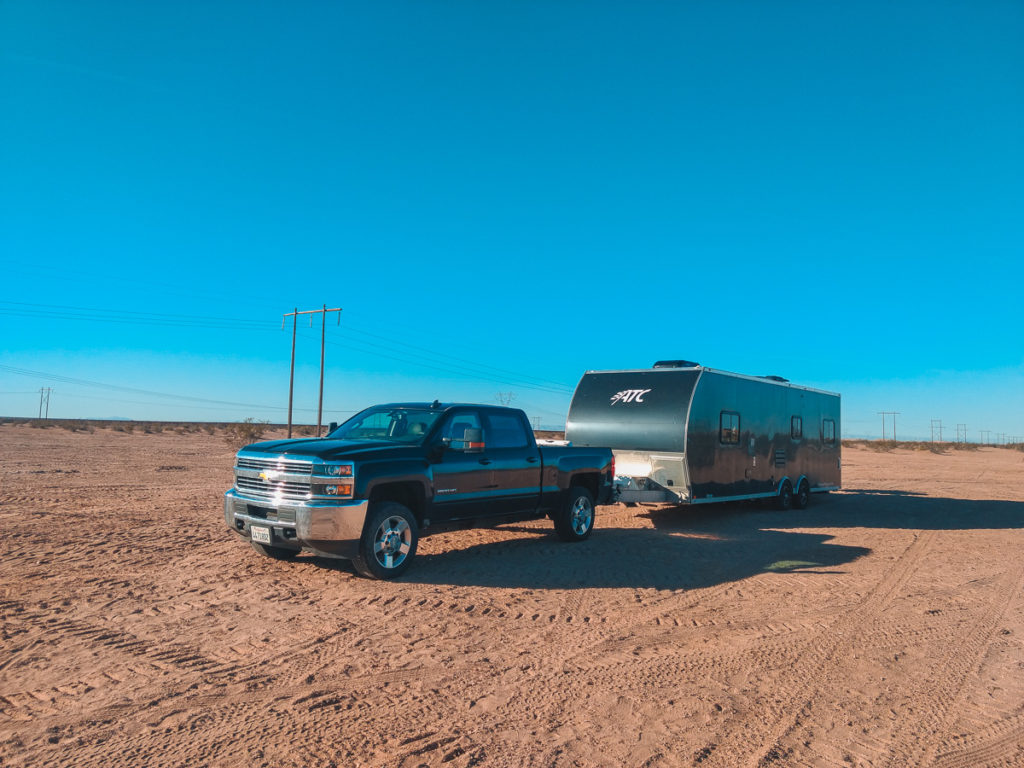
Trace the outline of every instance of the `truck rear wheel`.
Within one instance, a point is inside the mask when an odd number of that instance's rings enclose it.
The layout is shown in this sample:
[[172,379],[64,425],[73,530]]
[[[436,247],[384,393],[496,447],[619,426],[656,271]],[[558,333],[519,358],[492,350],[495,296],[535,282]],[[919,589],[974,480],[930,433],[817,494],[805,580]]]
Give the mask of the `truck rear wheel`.
[[353,560],[354,568],[365,577],[384,580],[398,577],[408,568],[415,554],[418,542],[418,527],[415,517],[408,508],[396,502],[385,502],[371,506],[371,515],[361,538],[357,555]]
[[254,541],[250,541],[252,548],[262,555],[279,560],[292,560],[300,554],[300,550],[295,550],[267,545]]
[[593,529],[595,517],[595,508],[591,494],[587,489],[579,486],[574,486],[569,489],[565,503],[552,517],[557,535],[564,541],[582,541],[589,537]]

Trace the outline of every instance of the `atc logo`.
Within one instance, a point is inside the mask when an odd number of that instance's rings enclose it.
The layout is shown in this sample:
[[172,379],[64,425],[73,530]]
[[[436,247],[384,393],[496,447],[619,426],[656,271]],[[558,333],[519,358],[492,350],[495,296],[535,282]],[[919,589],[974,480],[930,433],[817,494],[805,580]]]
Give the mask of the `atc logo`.
[[619,403],[643,403],[643,399],[646,394],[652,391],[651,389],[631,389],[618,392],[610,398],[610,405],[614,406]]

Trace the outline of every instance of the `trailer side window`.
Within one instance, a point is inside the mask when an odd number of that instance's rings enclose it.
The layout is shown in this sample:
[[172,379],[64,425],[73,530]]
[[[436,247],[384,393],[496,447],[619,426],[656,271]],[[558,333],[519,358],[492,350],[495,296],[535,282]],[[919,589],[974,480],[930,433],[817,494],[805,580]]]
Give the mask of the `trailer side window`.
[[827,419],[823,421],[822,440],[824,444],[831,445],[835,443],[836,436],[835,435],[835,421],[833,420]]
[[791,436],[793,440],[802,440],[802,418],[799,416],[793,416],[791,419]]
[[728,445],[734,445],[739,444],[740,438],[740,414],[735,412],[722,411],[720,417],[720,443]]

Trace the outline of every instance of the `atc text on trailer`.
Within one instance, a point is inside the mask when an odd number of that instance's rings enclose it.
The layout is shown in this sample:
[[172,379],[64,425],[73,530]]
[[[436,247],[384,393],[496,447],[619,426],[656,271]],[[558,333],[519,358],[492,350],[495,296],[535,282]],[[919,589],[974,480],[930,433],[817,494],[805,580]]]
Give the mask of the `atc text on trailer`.
[[778,377],[756,377],[715,370],[685,361],[656,362],[654,369],[586,372],[576,388],[567,418],[566,437],[573,445],[611,447],[616,459],[616,485],[620,502],[702,503],[776,497],[781,508],[806,507],[811,493],[838,490],[841,484],[840,395],[796,385]]

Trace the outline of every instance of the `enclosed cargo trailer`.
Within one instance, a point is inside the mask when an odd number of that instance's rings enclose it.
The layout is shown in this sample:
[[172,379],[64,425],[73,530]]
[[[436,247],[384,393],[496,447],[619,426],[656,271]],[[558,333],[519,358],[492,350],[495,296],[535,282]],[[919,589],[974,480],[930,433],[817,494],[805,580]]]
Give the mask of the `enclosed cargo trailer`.
[[611,447],[615,456],[618,500],[628,502],[701,503],[775,497],[782,508],[807,506],[810,493],[838,490],[841,485],[840,394],[795,385],[777,376],[757,377],[716,370],[686,361],[661,361],[651,369],[585,372],[576,388],[567,417],[566,438],[575,446]]

